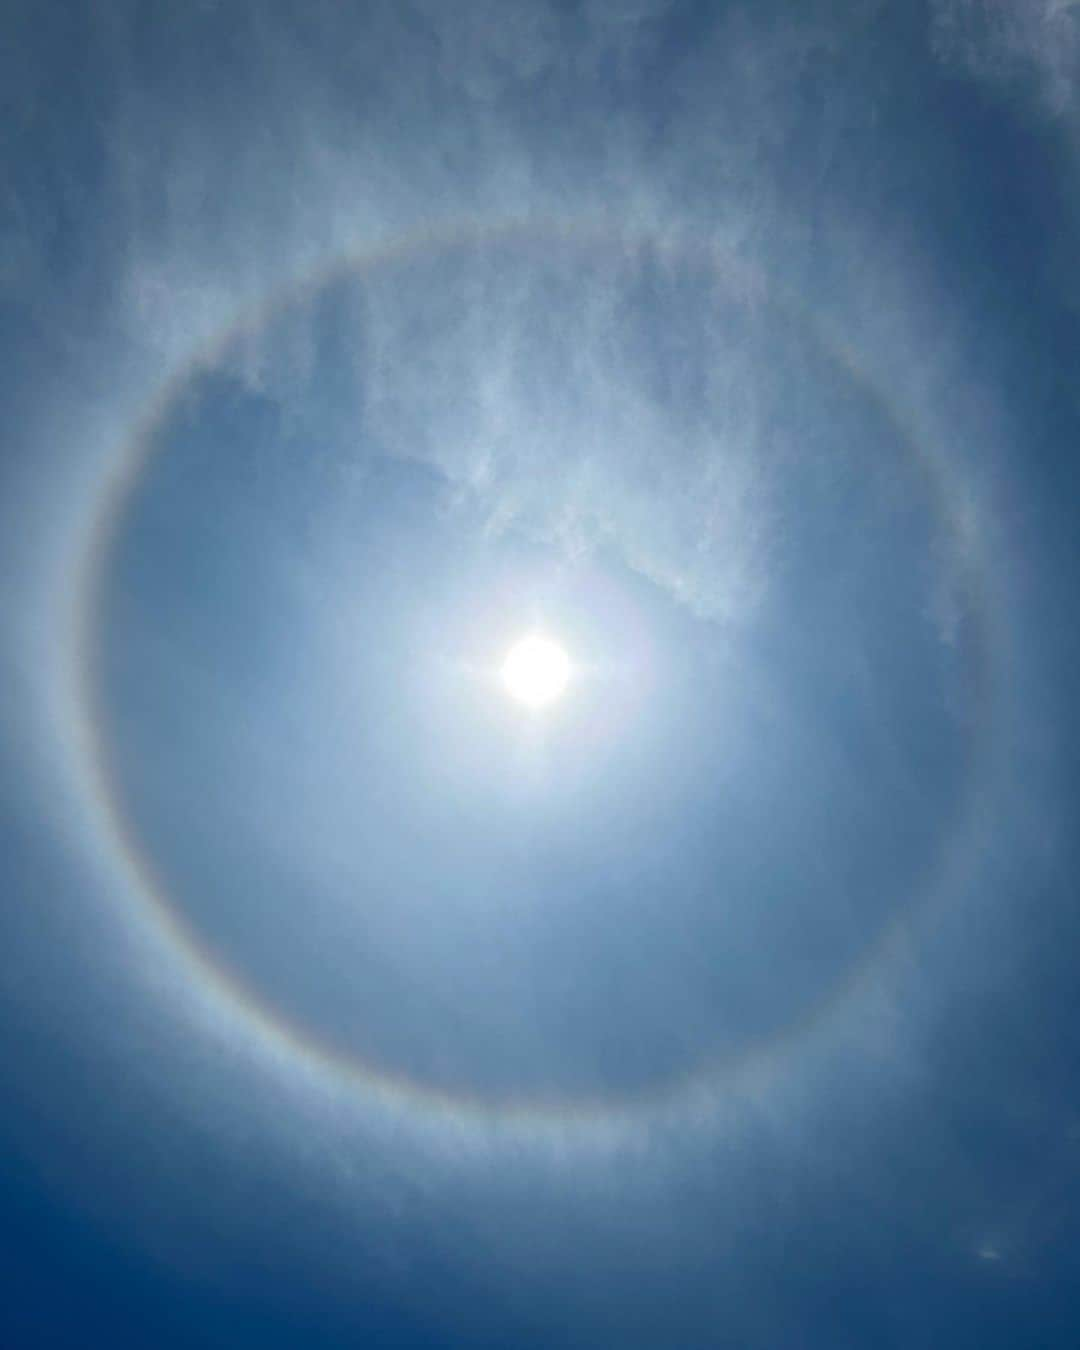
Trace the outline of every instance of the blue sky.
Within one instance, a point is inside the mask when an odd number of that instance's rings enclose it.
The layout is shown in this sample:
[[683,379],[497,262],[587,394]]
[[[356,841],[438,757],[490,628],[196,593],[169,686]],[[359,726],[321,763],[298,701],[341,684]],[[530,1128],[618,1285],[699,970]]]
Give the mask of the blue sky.
[[[0,461],[0,796],[4,1344],[769,1347],[1073,1345],[1080,1151],[1076,1034],[1074,594],[1080,14],[1052,1],[736,5],[630,0],[66,5],[9,5],[1,62],[0,383],[6,413]],[[498,672],[514,641],[536,631],[563,644],[573,672],[565,698],[538,712],[509,699]]]

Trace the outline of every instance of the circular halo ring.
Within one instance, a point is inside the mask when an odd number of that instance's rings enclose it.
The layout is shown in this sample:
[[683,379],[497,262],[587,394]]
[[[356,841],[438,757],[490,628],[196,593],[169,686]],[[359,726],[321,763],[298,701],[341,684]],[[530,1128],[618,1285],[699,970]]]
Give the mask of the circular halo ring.
[[[913,914],[953,895],[969,874],[981,834],[980,785],[990,764],[990,718],[994,689],[985,568],[977,538],[974,550],[960,510],[957,479],[941,453],[930,453],[909,430],[845,344],[827,336],[803,307],[764,283],[760,274],[706,239],[671,239],[649,230],[623,230],[606,222],[526,221],[513,219],[493,224],[453,223],[335,259],[247,310],[179,366],[143,410],[106,469],[101,492],[90,513],[85,538],[77,543],[69,688],[75,722],[76,767],[83,792],[131,888],[140,913],[218,1009],[231,1012],[237,1025],[291,1066],[320,1069],[376,1104],[458,1121],[536,1129],[631,1123],[659,1115],[677,1116],[696,1106],[709,1109],[720,1086],[773,1062],[821,1026],[851,997],[902,939]],[[699,264],[752,297],[764,295],[798,320],[828,360],[869,399],[913,469],[930,511],[954,542],[962,566],[974,693],[965,769],[953,813],[953,826],[938,848],[933,879],[909,897],[805,1013],[777,1032],[748,1042],[729,1054],[708,1057],[637,1093],[560,1098],[496,1098],[442,1089],[335,1049],[287,1019],[222,961],[180,912],[125,811],[114,779],[98,678],[103,613],[113,546],[144,469],[155,453],[157,434],[191,378],[215,366],[243,336],[260,333],[272,319],[344,278],[368,275],[430,252],[459,247],[509,243],[521,247],[567,242],[578,252],[656,249]]]

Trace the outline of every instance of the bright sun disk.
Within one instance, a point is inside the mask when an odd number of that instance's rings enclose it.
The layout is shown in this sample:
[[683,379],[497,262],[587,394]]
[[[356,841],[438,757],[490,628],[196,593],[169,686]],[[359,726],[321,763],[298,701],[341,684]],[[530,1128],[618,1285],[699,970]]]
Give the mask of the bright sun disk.
[[530,707],[539,708],[554,701],[564,692],[570,676],[570,663],[566,651],[555,642],[533,634],[518,641],[509,651],[502,667],[502,678],[505,689],[514,698]]

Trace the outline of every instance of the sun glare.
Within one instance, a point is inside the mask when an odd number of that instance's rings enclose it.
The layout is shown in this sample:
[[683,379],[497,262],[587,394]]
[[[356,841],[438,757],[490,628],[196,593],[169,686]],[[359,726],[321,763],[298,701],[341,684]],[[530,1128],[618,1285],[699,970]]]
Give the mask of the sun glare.
[[540,708],[554,701],[564,692],[570,677],[570,663],[566,651],[554,641],[532,634],[520,640],[509,651],[502,667],[502,678],[505,689],[516,700],[532,708]]

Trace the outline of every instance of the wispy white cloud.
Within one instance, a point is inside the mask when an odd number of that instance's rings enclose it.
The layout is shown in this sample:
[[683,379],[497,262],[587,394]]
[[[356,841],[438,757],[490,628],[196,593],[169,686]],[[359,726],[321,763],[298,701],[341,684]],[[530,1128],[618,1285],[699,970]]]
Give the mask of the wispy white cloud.
[[935,50],[943,60],[954,63],[978,77],[1003,84],[1030,88],[1046,111],[1058,115],[1074,113],[1080,99],[1080,7],[1072,0],[935,0],[932,34]]

